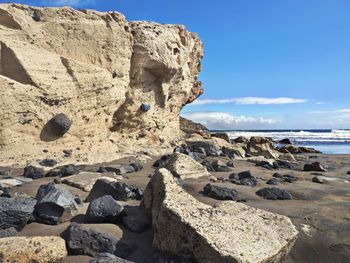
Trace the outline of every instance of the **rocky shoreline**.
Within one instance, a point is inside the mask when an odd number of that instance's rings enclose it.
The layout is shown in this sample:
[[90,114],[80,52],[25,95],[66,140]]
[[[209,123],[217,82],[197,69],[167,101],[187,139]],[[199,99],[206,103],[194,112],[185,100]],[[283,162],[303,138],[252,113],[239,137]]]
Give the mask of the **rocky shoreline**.
[[174,153],[160,158],[134,156],[107,163],[83,166],[70,165],[50,167],[51,162],[41,161],[41,165],[18,168],[2,167],[0,181],[1,192],[0,203],[0,255],[11,262],[32,262],[28,259],[38,262],[167,262],[171,259],[175,262],[329,262],[346,262],[349,258],[347,243],[349,239],[347,217],[348,209],[350,156],[325,155],[318,153],[289,153],[290,162],[284,159],[285,152],[275,159],[271,157],[285,151],[286,147],[275,148],[269,139],[254,137],[249,140],[240,138],[230,143],[213,135],[195,133],[187,136],[187,144],[174,148]]

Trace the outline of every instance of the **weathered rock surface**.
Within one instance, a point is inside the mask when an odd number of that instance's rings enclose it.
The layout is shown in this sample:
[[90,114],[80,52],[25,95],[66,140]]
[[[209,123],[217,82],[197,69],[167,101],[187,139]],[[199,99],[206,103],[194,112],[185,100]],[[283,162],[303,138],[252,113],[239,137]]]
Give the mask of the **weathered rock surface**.
[[116,182],[118,179],[115,173],[111,173],[107,172],[102,174],[101,173],[91,172],[80,172],[79,174],[73,175],[66,177],[65,177],[60,181],[63,183],[71,186],[76,187],[84,191],[89,192],[91,191],[94,184],[95,184],[97,180],[102,179],[108,180],[108,181],[112,182]]
[[269,138],[261,137],[257,137],[253,136],[255,137],[251,137],[247,145],[247,149],[248,153],[254,156],[265,156],[269,158],[277,159],[279,157],[279,153],[275,150],[274,149],[273,143]]
[[198,178],[204,176],[210,176],[210,174],[207,170],[206,167],[195,161],[190,157],[184,154],[175,152],[164,166],[166,168],[170,171],[171,171],[173,175],[182,179],[194,178]]
[[117,202],[112,196],[108,195],[103,196],[95,199],[91,201],[86,212],[84,220],[88,223],[116,223],[120,221],[125,214],[123,206],[117,203]]
[[97,198],[105,195],[109,195],[113,197],[115,200],[120,201],[126,201],[129,199],[141,200],[142,197],[144,192],[143,188],[135,186],[136,185],[126,183],[124,182],[115,182],[104,179],[101,179],[97,180],[87,198],[86,199],[87,203]]
[[[42,8],[10,3],[0,5],[1,18],[0,25],[0,47],[1,51],[0,68],[0,96],[2,100],[0,107],[0,165],[25,164],[29,155],[34,159],[42,159],[46,157],[42,149],[48,149],[52,155],[61,155],[65,147],[80,148],[79,152],[75,152],[74,158],[86,158],[85,163],[107,162],[122,157],[126,151],[133,152],[145,150],[154,154],[170,150],[170,142],[178,140],[182,135],[179,120],[179,114],[183,106],[195,100],[203,91],[201,84],[197,79],[203,54],[203,46],[197,34],[188,32],[184,26],[141,21],[128,22],[122,14],[115,12],[104,13],[92,10],[82,10],[78,11],[68,7],[56,8]],[[58,135],[50,120],[62,113],[71,121],[60,122],[61,136]],[[149,110],[145,112],[141,108],[142,103],[150,105]]]
[[191,151],[204,154],[207,156],[215,156],[217,157],[222,155],[223,154],[222,150],[219,146],[212,142],[208,141],[195,141],[189,143],[189,147]]
[[48,171],[45,175],[45,177],[65,177],[77,174],[85,167],[81,166],[77,166],[73,164],[66,164],[68,165],[59,166],[52,169]]
[[19,237],[12,237],[4,238],[0,239],[0,262],[7,262],[11,263],[20,262],[27,263],[25,262],[36,263],[58,263],[63,261],[67,257],[67,253],[65,241],[62,238],[54,236],[45,236],[23,237],[17,236]]
[[46,159],[44,159],[38,163],[42,166],[52,167],[54,166],[58,163],[57,162],[55,159],[44,158]]
[[36,204],[36,200],[32,198],[23,198],[17,199],[2,197],[0,197],[0,229],[6,229],[12,227],[16,228],[18,230],[22,229],[28,222],[30,220]]
[[185,132],[191,132],[207,130],[209,129],[203,125],[199,123],[194,122],[185,118],[180,116],[180,129],[184,131]]
[[67,247],[69,254],[76,255],[88,255],[93,257],[97,257],[101,252],[107,252],[123,258],[125,258],[137,247],[122,242],[118,240],[109,234],[100,232],[96,230],[88,228],[76,223],[72,223],[64,232],[62,235],[66,242]]
[[45,177],[44,176],[44,170],[42,168],[38,168],[33,166],[28,166],[24,168],[24,172],[23,176],[27,178],[37,179]]
[[15,236],[17,234],[17,230],[13,227],[9,227],[11,228],[1,229],[0,230],[0,238]]
[[247,206],[243,204],[230,201],[226,201],[216,208],[201,203],[188,194],[179,186],[171,173],[164,168],[158,170],[149,183],[145,191],[142,207],[152,215],[152,222],[154,230],[154,237],[153,244],[154,248],[179,256],[185,253],[194,257],[197,262],[280,262],[289,252],[299,234],[292,224],[289,218]]
[[29,182],[33,180],[30,178],[8,178],[6,179],[0,179],[0,189],[4,188],[9,187],[19,186]]
[[227,166],[222,160],[217,160],[212,163],[212,166],[216,172],[228,172],[233,170]]
[[37,192],[36,197],[37,202],[34,214],[38,222],[49,224],[55,224],[66,221],[73,217],[77,213],[78,209],[78,205],[75,201],[72,193],[61,185],[57,185],[53,183],[48,183],[50,184],[41,185]]

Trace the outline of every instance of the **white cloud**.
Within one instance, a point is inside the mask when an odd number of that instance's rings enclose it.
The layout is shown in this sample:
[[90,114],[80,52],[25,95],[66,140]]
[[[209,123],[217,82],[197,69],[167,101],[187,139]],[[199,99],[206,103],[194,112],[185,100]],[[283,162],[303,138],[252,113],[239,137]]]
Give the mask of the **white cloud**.
[[315,111],[307,112],[310,114],[322,114],[337,113],[350,113],[350,109],[340,109],[340,110],[324,111]]
[[321,105],[326,104],[323,102],[316,102],[316,104]]
[[254,129],[272,127],[270,126],[280,122],[282,120],[275,118],[252,117],[242,116],[234,116],[224,112],[187,112],[180,115],[191,120],[195,122],[198,122],[204,125],[209,129],[215,130],[244,129]]
[[276,98],[251,97],[244,97],[242,98],[218,99],[212,99],[196,100],[189,105],[195,105],[216,104],[220,104],[233,103],[242,105],[255,104],[261,104],[265,105],[270,104],[283,104],[300,103],[304,103],[308,101],[305,99],[299,99],[282,97]]
[[48,0],[46,1],[40,1],[41,5],[48,6],[58,6],[56,7],[64,6],[79,7],[83,7],[90,4],[94,4],[95,2],[95,0]]

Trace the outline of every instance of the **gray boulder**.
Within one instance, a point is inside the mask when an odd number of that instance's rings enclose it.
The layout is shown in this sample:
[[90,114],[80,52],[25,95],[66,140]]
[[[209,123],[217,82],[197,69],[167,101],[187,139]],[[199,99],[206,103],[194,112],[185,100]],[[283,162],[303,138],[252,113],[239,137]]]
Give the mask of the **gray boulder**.
[[212,142],[200,141],[196,141],[198,142],[191,142],[189,143],[189,147],[192,152],[203,153],[207,155],[205,156],[214,156],[218,157],[222,155],[223,155],[222,149],[219,146]]
[[87,228],[77,223],[73,223],[62,233],[62,237],[66,240],[67,249],[70,255],[86,255],[94,257],[98,257],[100,253],[105,252],[124,258],[128,257],[130,253],[136,249],[136,246],[133,244],[127,244],[118,240],[109,234],[100,232],[96,230]]
[[57,161],[53,159],[45,158],[47,159],[44,159],[38,163],[42,166],[52,167],[55,166],[57,163]]
[[52,225],[67,221],[75,215],[76,215],[78,209],[78,205],[75,201],[73,194],[68,190],[61,185],[57,185],[52,182],[52,183],[41,185],[37,192],[36,197],[37,202],[34,213],[35,217],[38,222]]
[[91,201],[88,207],[87,211],[85,215],[85,222],[90,223],[116,223],[120,221],[125,214],[123,206],[117,203],[118,202],[109,195],[105,195],[103,196],[98,198]]
[[30,220],[36,204],[36,200],[32,198],[23,198],[17,199],[2,197],[0,197],[0,229],[7,229],[13,227],[17,229],[17,230],[21,230]]
[[264,198],[264,199],[273,200],[291,200],[293,199],[291,194],[286,190],[278,188],[263,188],[256,192],[256,194]]
[[86,199],[87,203],[97,198],[105,195],[109,195],[113,197],[115,200],[120,201],[126,201],[129,199],[141,200],[144,191],[143,188],[135,186],[136,185],[126,183],[124,182],[111,182],[107,180],[103,179],[100,179],[96,181],[96,182],[93,186],[91,191]]
[[72,123],[68,116],[63,113],[60,113],[55,116],[49,121],[55,131],[58,135],[62,135],[66,133],[70,128]]
[[44,176],[44,170],[42,168],[38,168],[33,166],[28,166],[24,168],[24,170],[23,177],[35,179],[43,178]]
[[310,164],[305,164],[304,167],[304,171],[312,171],[325,172],[327,171],[325,167],[321,164],[319,162],[315,162]]
[[204,195],[218,200],[236,200],[238,192],[236,190],[229,188],[216,186],[209,184],[207,184],[204,188]]
[[0,229],[0,238],[2,238],[14,236],[17,234],[17,230],[13,227],[9,227],[11,228],[4,229]]
[[46,173],[45,177],[58,177],[63,178],[61,177],[66,177],[77,174],[82,170],[84,170],[84,166],[77,166],[73,164],[67,164],[69,165],[59,166],[52,169]]

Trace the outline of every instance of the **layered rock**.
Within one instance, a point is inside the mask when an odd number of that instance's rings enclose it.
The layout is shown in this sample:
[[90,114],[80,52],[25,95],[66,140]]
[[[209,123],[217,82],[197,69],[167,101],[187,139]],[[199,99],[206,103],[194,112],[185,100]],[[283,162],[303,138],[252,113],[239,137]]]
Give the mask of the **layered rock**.
[[[75,149],[71,156],[74,160],[82,158],[87,164],[111,160],[122,156],[126,149],[130,152],[145,149],[149,152],[167,151],[171,142],[180,138],[179,113],[183,106],[197,98],[203,91],[197,77],[200,70],[203,51],[202,44],[196,34],[188,32],[183,25],[170,25],[151,22],[128,22],[122,14],[115,12],[103,13],[91,10],[76,10],[67,7],[59,8],[39,8],[16,4],[0,4],[0,96],[2,100],[0,107],[0,164],[24,164],[27,159],[43,159],[49,157],[42,151],[47,148],[51,155],[63,156],[62,152],[66,144]],[[58,114],[64,114],[72,125],[60,135],[53,131],[49,121]],[[68,162],[69,156],[62,162]]]
[[152,178],[145,191],[142,207],[152,215],[152,222],[154,230],[154,237],[153,244],[154,248],[179,256],[180,255],[193,257],[198,262],[280,262],[289,252],[298,236],[298,232],[291,222],[289,218],[247,206],[243,204],[230,201],[223,202],[220,206],[215,208],[199,202],[181,188],[168,170],[161,168]]

